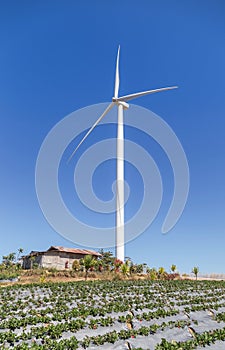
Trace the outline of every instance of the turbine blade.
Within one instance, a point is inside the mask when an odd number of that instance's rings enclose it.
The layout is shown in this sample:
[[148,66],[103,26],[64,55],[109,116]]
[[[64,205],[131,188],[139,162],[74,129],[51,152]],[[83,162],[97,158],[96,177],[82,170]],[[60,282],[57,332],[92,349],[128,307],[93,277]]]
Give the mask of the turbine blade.
[[119,76],[119,61],[120,51],[120,47],[119,45],[118,50],[117,56],[116,67],[115,80],[114,95],[115,98],[118,98],[119,86],[120,81]]
[[108,105],[108,106],[102,114],[93,125],[88,131],[80,142],[71,155],[68,160],[68,162],[70,161],[78,149],[85,140],[93,130],[100,122],[110,110],[111,110],[115,103],[113,102]]
[[143,96],[154,93],[164,91],[171,90],[179,87],[177,86],[174,86],[170,87],[160,88],[158,89],[150,90],[142,92],[138,92],[138,93],[131,94],[117,98],[117,101],[127,101]]

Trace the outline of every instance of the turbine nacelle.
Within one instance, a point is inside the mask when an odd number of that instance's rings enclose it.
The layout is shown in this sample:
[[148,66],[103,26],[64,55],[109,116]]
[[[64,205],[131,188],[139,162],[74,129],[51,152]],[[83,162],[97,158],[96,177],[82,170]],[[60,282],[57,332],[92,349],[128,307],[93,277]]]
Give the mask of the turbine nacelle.
[[129,108],[129,104],[122,100],[119,100],[115,98],[112,99],[113,103],[114,103],[118,105],[122,105],[124,109],[128,109]]

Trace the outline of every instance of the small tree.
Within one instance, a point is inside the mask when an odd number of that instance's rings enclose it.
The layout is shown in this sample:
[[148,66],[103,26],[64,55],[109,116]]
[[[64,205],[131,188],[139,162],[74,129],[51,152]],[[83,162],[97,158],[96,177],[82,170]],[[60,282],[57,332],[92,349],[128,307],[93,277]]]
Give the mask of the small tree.
[[157,272],[156,268],[152,268],[148,270],[148,275],[149,273],[150,280],[156,280],[157,278]]
[[24,250],[22,249],[24,248],[18,248],[17,259],[16,257],[17,263],[19,259],[21,254],[22,254]]
[[177,268],[177,266],[173,264],[172,264],[170,268],[171,272],[174,273],[176,272]]
[[194,268],[193,266],[192,272],[195,276],[197,281],[197,277],[199,272],[199,267],[195,266]]
[[134,263],[131,261],[130,266],[130,275],[134,274],[136,272]]
[[95,259],[91,256],[93,255],[87,255],[82,259],[80,261],[80,265],[83,265],[85,269],[85,280],[87,280],[88,273],[89,269],[95,266]]
[[12,252],[14,253],[10,253],[6,256],[3,256],[3,261],[2,261],[5,266],[8,267],[12,267],[10,266],[14,265],[16,257],[16,253]]
[[164,267],[159,267],[158,271],[158,275],[160,279],[163,279],[165,275],[165,271]]
[[103,249],[100,249],[99,252],[101,255],[98,260],[99,264],[99,266],[102,266],[102,269],[109,271],[113,268],[114,262],[115,257],[113,256],[112,252],[108,251],[105,252]]
[[136,273],[141,273],[139,274],[143,273],[143,264],[136,264]]

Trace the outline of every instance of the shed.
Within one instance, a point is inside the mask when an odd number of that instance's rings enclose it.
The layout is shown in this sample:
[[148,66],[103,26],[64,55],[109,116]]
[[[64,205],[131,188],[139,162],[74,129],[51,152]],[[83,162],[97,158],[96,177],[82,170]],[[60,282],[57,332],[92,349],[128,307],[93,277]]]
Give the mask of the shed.
[[79,260],[85,257],[85,255],[91,255],[95,258],[101,257],[101,254],[95,251],[85,249],[71,248],[67,248],[60,246],[51,246],[48,250],[44,251],[32,251],[27,255],[22,257],[23,261],[22,265],[24,269],[31,269],[34,265],[34,264],[41,268],[48,268],[46,269],[55,268],[58,270],[62,270],[66,268],[71,269],[74,260]]

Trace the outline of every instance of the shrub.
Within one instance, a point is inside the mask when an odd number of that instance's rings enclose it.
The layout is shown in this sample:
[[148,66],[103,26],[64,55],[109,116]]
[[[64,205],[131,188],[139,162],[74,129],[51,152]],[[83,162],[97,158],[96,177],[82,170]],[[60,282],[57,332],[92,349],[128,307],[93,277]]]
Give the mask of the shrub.
[[74,260],[72,265],[72,269],[75,271],[79,271],[80,269],[80,264],[79,260]]
[[171,273],[169,274],[169,273],[164,276],[165,280],[170,280],[179,279],[180,277],[179,273]]

